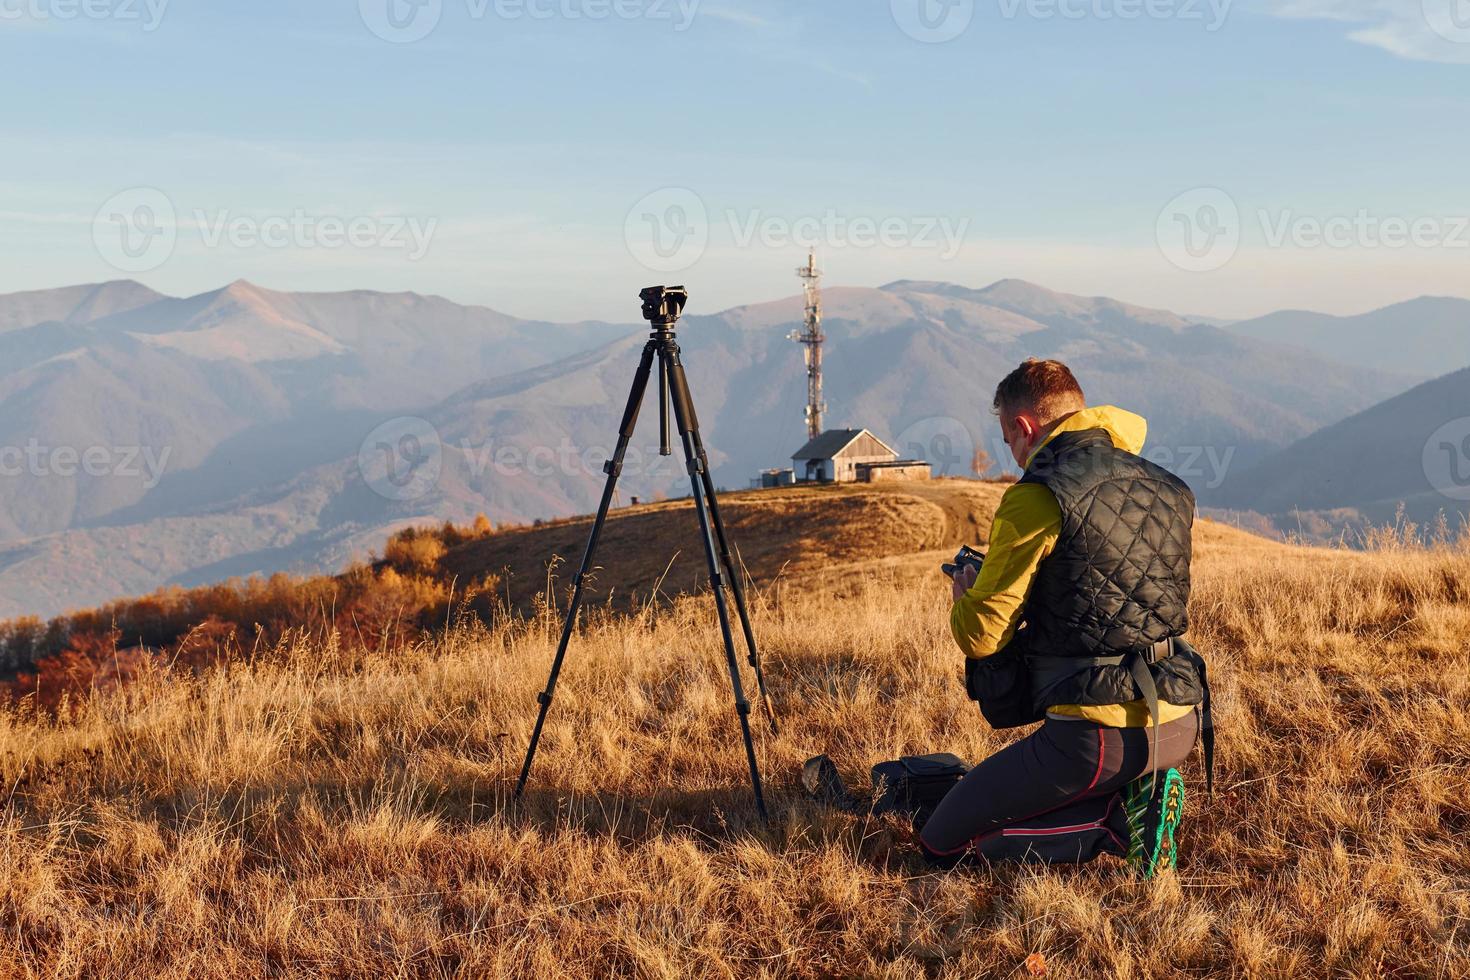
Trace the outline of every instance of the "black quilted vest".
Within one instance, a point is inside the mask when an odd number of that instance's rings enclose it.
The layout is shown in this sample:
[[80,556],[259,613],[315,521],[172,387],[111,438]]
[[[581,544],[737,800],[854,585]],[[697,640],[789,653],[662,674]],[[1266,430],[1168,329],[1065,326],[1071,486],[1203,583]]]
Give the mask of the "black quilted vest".
[[[1103,705],[1130,702],[1143,696],[1125,664],[1094,665],[1089,661],[1151,648],[1156,642],[1183,635],[1187,629],[1194,496],[1186,484],[1168,471],[1132,453],[1115,448],[1106,430],[1093,429],[1057,435],[1037,453],[1020,482],[1044,484],[1057,499],[1062,515],[1060,535],[1053,551],[1041,562],[1026,606],[1025,651],[1033,663],[1033,695],[1038,706],[1065,704]],[[1203,696],[1201,679],[1187,656],[1171,656],[1150,666],[1161,699],[1175,705],[1198,705]]]

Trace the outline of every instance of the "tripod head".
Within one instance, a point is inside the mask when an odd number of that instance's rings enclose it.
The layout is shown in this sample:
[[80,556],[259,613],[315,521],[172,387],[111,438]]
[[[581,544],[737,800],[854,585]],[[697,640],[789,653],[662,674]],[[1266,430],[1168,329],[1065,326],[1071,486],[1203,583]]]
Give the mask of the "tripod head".
[[651,286],[640,291],[643,317],[651,323],[657,332],[671,331],[678,320],[688,299],[687,290],[682,286]]

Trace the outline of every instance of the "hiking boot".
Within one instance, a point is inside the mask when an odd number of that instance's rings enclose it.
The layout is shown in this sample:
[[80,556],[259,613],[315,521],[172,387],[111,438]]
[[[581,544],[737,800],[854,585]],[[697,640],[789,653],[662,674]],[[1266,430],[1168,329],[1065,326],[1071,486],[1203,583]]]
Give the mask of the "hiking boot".
[[801,774],[801,782],[807,793],[817,802],[847,810],[851,810],[857,808],[857,801],[849,792],[833,761],[827,755],[819,755],[808,760],[803,766]]
[[1183,776],[1173,767],[1161,774],[1144,776],[1129,784],[1124,790],[1123,799],[1130,837],[1127,861],[1146,879],[1152,879],[1165,870],[1177,865],[1177,833],[1183,814],[1185,795]]

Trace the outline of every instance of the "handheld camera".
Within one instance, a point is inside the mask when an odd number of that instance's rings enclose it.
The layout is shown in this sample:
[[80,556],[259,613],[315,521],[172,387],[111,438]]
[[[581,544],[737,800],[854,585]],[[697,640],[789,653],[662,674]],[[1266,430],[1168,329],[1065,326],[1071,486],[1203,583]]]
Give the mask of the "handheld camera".
[[940,567],[944,574],[952,579],[962,567],[968,565],[974,567],[977,571],[981,568],[986,555],[965,544],[959,551],[951,563],[943,563]]

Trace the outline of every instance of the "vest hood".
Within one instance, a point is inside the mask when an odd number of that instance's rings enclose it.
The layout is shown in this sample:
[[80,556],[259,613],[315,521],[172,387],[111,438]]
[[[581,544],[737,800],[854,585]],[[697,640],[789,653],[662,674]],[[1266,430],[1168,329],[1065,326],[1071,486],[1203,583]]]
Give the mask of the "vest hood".
[[1029,467],[1038,452],[1056,437],[1065,433],[1101,429],[1108,433],[1115,448],[1137,455],[1142,451],[1147,436],[1147,422],[1145,418],[1137,414],[1112,405],[1103,405],[1083,409],[1065,417],[1033,452],[1026,462]]

